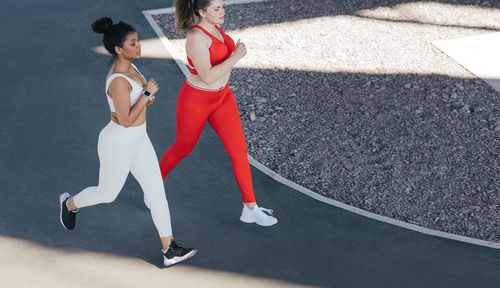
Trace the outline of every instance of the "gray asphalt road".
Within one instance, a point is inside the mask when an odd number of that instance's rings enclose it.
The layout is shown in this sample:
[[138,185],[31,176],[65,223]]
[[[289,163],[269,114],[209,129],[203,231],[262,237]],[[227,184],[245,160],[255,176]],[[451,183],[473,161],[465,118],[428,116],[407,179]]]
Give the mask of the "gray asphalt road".
[[[90,23],[104,15],[123,20],[134,26],[143,40],[156,36],[140,11],[170,6],[172,1],[2,1],[0,12],[2,65],[1,70],[2,104],[0,108],[0,182],[0,266],[2,287],[65,287],[70,284],[77,287],[154,287],[169,283],[181,287],[286,287],[299,286],[344,287],[499,287],[500,251],[424,235],[361,217],[316,201],[274,181],[256,170],[252,169],[257,198],[263,207],[273,208],[280,221],[277,226],[266,228],[243,224],[238,220],[241,209],[241,198],[234,180],[229,159],[215,133],[207,126],[195,150],[167,177],[166,186],[176,240],[188,246],[195,246],[200,252],[192,260],[169,269],[161,269],[160,244],[149,213],[143,206],[141,190],[133,178],[129,179],[115,203],[82,209],[78,217],[76,231],[66,231],[59,225],[57,195],[64,190],[75,194],[87,186],[96,185],[98,173],[97,142],[98,133],[109,120],[109,113],[104,94],[104,79],[109,67],[109,57],[95,53],[92,49],[101,44],[100,36],[91,32]],[[173,143],[175,132],[175,101],[184,77],[172,60],[142,59],[136,63],[144,75],[155,77],[161,88],[158,99],[148,114],[148,132],[159,157]]]

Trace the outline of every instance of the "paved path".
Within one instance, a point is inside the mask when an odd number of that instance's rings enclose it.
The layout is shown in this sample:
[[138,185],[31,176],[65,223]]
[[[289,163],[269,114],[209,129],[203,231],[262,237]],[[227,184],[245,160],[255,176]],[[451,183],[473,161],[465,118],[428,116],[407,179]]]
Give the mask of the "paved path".
[[[98,163],[96,147],[98,133],[109,120],[109,113],[103,92],[109,59],[91,50],[100,44],[100,36],[91,32],[90,23],[104,14],[134,25],[143,39],[156,37],[140,11],[168,6],[168,1],[65,1],[61,0],[45,1],[10,0],[2,2],[0,9],[2,70],[0,80],[2,91],[0,142],[0,287],[164,287],[303,287],[497,287],[500,282],[500,251],[425,235],[365,218],[317,201],[278,183],[256,170],[252,169],[257,197],[262,206],[274,209],[280,222],[270,229],[239,223],[240,196],[233,178],[229,159],[212,129],[205,130],[195,150],[168,177],[166,183],[167,195],[171,208],[174,232],[179,242],[199,248],[198,255],[186,263],[161,270],[160,244],[148,211],[143,207],[142,194],[137,183],[130,177],[115,203],[81,209],[75,231],[66,231],[59,225],[57,195],[62,191],[77,192],[86,187],[97,183]],[[183,80],[183,75],[172,60],[142,59],[136,63],[145,75],[156,77],[161,88],[158,100],[149,112],[148,131],[159,157],[172,142],[175,132],[175,98]]]
[[437,41],[433,44],[444,53],[457,62],[469,71],[485,81],[493,87],[496,91],[500,92],[500,71],[498,68],[500,64],[500,56],[497,48],[500,44],[500,32],[495,32],[493,33],[486,33],[468,37]]

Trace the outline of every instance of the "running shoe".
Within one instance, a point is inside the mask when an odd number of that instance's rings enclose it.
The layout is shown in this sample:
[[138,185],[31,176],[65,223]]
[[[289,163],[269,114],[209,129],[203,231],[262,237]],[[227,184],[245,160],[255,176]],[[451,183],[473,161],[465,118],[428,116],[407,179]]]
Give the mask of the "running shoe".
[[243,208],[242,213],[240,219],[242,222],[249,223],[255,223],[261,226],[271,226],[277,223],[278,222],[277,218],[276,218],[272,216],[273,210],[260,207],[259,208],[256,204],[253,210],[249,209],[246,205],[243,205]]
[[186,248],[179,246],[173,241],[172,241],[169,247],[166,252],[163,252],[164,264],[167,267],[185,260],[193,256],[197,253],[197,250],[193,248]]
[[64,192],[59,195],[60,209],[60,221],[64,228],[68,229],[69,230],[73,230],[75,226],[76,216],[77,211],[74,212],[68,209],[66,204],[67,202],[71,197],[70,193]]

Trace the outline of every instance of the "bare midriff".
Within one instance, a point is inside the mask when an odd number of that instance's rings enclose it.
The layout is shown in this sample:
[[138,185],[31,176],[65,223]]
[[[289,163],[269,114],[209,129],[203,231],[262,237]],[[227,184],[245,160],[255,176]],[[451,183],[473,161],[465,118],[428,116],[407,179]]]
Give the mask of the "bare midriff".
[[[146,120],[146,115],[147,105],[143,110],[138,117],[129,127],[136,127],[142,125]],[[118,120],[118,118],[116,114],[116,112],[112,112],[111,115],[111,121],[112,121],[117,124],[121,125]]]
[[231,74],[231,72],[228,72],[223,76],[218,79],[212,83],[208,85],[204,82],[203,82],[198,74],[194,74],[190,73],[189,74],[187,78],[187,81],[195,86],[202,88],[211,89],[218,89],[223,87],[227,84]]

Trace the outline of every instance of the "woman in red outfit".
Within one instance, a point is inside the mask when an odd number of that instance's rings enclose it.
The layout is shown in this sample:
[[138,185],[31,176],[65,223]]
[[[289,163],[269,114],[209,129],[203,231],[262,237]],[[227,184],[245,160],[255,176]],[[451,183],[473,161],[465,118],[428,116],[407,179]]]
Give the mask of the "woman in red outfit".
[[186,41],[186,50],[191,71],[187,78],[178,95],[176,111],[176,141],[166,152],[161,159],[160,166],[163,178],[185,157],[192,151],[207,121],[217,133],[230,157],[234,174],[242,195],[244,205],[240,220],[247,223],[256,223],[263,226],[270,226],[276,224],[278,219],[265,213],[272,213],[272,210],[258,207],[255,199],[249,163],[247,157],[247,148],[234,95],[228,85],[228,81],[233,67],[247,53],[245,44],[239,41],[235,44],[233,40],[218,26],[224,22],[225,9],[222,0],[175,0],[174,5],[176,9],[176,29],[182,33],[188,33]]

